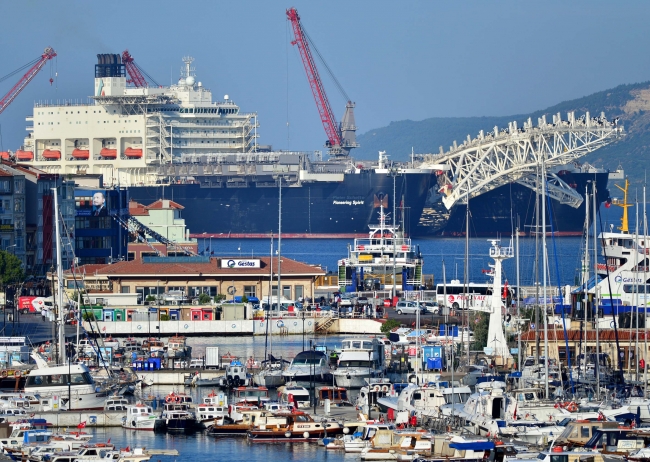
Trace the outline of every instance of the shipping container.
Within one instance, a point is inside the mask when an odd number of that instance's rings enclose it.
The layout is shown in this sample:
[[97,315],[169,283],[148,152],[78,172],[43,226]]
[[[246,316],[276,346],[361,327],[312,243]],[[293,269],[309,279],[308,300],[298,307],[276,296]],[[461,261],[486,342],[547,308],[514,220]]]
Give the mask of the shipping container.
[[219,347],[206,347],[205,360],[205,369],[219,369],[220,362],[219,353]]

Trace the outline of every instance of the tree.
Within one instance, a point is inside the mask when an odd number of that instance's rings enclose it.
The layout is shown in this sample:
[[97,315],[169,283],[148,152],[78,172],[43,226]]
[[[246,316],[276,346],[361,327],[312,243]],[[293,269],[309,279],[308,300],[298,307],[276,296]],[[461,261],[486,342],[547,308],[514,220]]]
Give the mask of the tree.
[[391,331],[395,328],[400,326],[400,322],[398,320],[394,319],[389,319],[381,325],[380,330],[388,336]]
[[245,295],[243,295],[241,299],[241,302],[245,304],[248,303],[248,297]]
[[209,304],[211,300],[211,296],[205,293],[200,293],[198,299],[198,303],[202,305]]
[[218,303],[226,299],[226,295],[220,293],[215,296],[215,302]]
[[6,251],[0,250],[0,282],[4,286],[13,283],[17,283],[23,281],[24,277],[24,271],[22,267],[22,263],[20,259],[11,253]]
[[481,350],[488,345],[488,339],[489,319],[490,315],[489,313],[479,312],[474,319],[479,321],[475,322],[473,331],[474,335],[474,340],[472,346],[472,350]]

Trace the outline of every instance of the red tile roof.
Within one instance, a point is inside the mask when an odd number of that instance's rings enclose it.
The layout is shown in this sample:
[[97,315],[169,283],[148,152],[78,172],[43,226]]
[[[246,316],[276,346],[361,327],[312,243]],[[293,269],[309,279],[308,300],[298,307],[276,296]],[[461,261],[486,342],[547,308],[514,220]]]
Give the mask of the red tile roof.
[[[590,330],[584,331],[576,330],[567,330],[567,339],[572,342],[579,342],[580,340],[590,342],[596,342],[596,330]],[[616,338],[614,329],[600,329],[598,333],[598,337],[601,342],[615,342]],[[618,328],[618,337],[619,341],[627,341],[636,339],[636,329],[624,329]],[[533,341],[537,339],[536,334],[539,334],[540,340],[544,341],[544,333],[542,328],[534,331],[529,331],[522,333],[522,341]],[[564,341],[565,337],[562,329],[554,329],[549,326],[548,333],[548,337],[549,341]],[[645,339],[645,332],[640,330],[638,334],[639,341]]]
[[181,205],[171,200],[166,200],[160,199],[146,207],[148,209],[177,209],[181,210],[185,208]]
[[129,200],[129,214],[132,216],[148,216],[149,214],[148,210],[147,209],[144,205],[137,202],[133,200]]
[[[269,257],[259,257],[261,268],[221,268],[220,259],[241,259],[241,257],[220,257],[218,258],[210,258],[210,262],[166,262],[146,263],[141,260],[123,261],[107,265],[85,265],[77,268],[77,274],[85,272],[89,275],[112,277],[135,276],[145,277],[150,276],[161,277],[178,275],[211,276],[217,277],[232,276],[269,276]],[[325,274],[325,271],[319,267],[282,257],[282,275],[291,276],[316,276]],[[278,257],[273,257],[273,271],[277,271]]]

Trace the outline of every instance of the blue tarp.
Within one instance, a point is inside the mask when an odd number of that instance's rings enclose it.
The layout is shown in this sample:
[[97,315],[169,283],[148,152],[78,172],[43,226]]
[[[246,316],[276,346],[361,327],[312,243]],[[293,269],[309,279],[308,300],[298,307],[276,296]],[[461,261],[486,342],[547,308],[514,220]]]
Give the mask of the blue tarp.
[[449,444],[449,447],[460,450],[491,450],[495,447],[493,442],[487,441],[480,441],[478,442],[454,442]]
[[442,358],[440,357],[428,357],[427,360],[426,368],[429,370],[436,369],[442,369]]

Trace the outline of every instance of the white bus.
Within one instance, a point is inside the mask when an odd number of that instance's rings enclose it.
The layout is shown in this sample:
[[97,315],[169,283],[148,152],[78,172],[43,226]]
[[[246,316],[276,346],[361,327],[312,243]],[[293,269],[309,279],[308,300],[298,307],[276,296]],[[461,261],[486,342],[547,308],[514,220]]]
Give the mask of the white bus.
[[[454,280],[446,284],[440,283],[436,285],[436,300],[439,306],[446,306],[456,310],[463,309],[486,310],[492,293],[492,284],[485,283],[483,284],[470,283],[466,286],[458,280]],[[516,288],[512,286],[507,285],[507,298],[502,297],[502,300],[507,307],[516,295]]]

